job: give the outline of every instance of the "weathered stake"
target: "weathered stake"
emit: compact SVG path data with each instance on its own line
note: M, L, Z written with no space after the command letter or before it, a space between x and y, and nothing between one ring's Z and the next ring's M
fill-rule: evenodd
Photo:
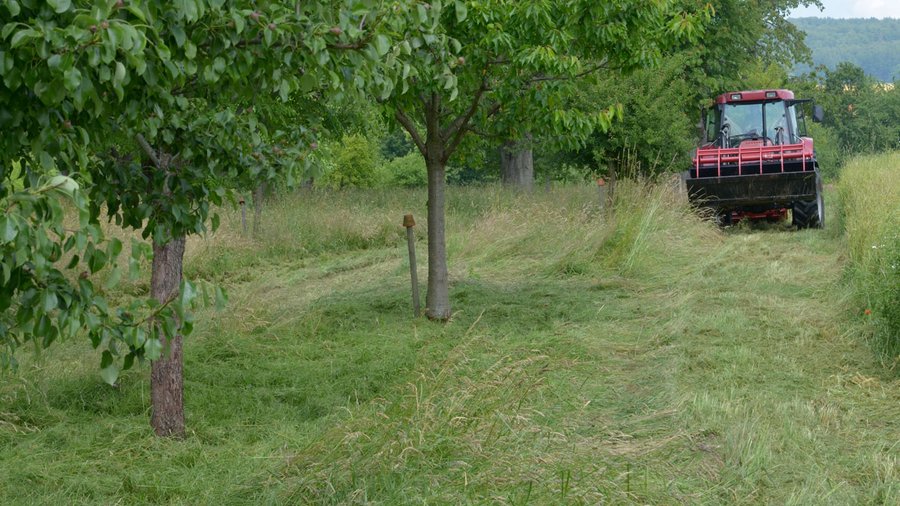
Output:
M245 204L245 200L242 196L240 200L241 213L242 231L246 236L247 231L246 208Z
M597 179L597 183L599 200L599 206L601 210L603 210L608 198L607 193L606 182L602 177Z
M417 318L420 314L420 304L419 289L417 277L417 269L415 249L415 245L414 230L415 222L412 214L404 215L403 224L407 231L407 236L409 257L410 269L414 315Z

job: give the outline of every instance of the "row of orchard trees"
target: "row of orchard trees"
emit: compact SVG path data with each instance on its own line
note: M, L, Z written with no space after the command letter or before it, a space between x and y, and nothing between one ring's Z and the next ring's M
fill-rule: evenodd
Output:
M193 329L189 306L203 291L181 277L186 236L216 228L215 208L229 201L235 191L245 191L276 177L299 181L316 146L313 130L318 109L294 108L291 114L279 114L281 103L327 102L353 96L371 97L410 134L428 169L428 271L427 316L440 321L450 318L444 227L444 188L446 163L473 129L538 128L555 133L561 144L576 146L596 130L605 130L622 111L613 105L595 112L561 108L583 77L605 67L636 68L653 65L664 49L694 37L710 14L706 4L691 1L593 0L301 0L0 0L0 262L0 331L4 366L15 365L15 350L28 342L42 348L61 338L84 335L102 352L101 374L110 384L137 359L151 360L152 426L158 435L183 435L182 337ZM152 258L150 292L127 307L110 307L92 274L108 268L110 284L145 257ZM103 235L102 218L138 232L149 243L133 240L127 262L118 258L127 245Z

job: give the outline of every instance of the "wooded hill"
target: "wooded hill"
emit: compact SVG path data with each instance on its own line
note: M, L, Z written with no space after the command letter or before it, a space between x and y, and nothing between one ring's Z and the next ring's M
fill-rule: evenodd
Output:
M900 19L839 19L807 17L791 19L791 22L807 34L806 43L811 50L815 65L824 65L832 69L840 62L849 61L863 68L866 73L886 82L893 82L900 74ZM794 70L798 73L810 71L809 65L798 65Z

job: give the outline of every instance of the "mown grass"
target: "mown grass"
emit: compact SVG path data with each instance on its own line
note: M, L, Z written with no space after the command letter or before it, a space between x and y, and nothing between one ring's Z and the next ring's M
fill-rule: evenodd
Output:
M889 364L900 365L900 152L875 156L856 158L849 161L842 173L839 187L845 214L844 219L850 258L849 273L863 307L860 311L872 325L871 340L874 347Z
M516 504L645 503L666 504L896 504L900 499L900 381L880 366L858 336L867 328L854 314L853 293L842 281L846 243L829 231L719 230L699 219L665 186L622 183L613 213L600 213L595 188L567 188L521 196L492 188L452 188L448 208L453 320L444 325L411 318L402 215L413 211L424 224L424 193L417 190L298 194L270 203L258 235L242 234L238 213L226 214L220 232L189 244L187 274L225 284L231 295L227 311L201 310L184 352L189 436L183 442L154 439L148 425L147 368L126 372L115 389L102 383L84 343L65 343L4 377L0 393L0 502L5 504L106 503L145 504Z

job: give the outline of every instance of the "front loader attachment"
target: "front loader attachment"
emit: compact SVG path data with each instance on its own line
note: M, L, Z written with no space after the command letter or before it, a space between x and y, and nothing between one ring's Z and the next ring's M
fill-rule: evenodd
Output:
M817 196L818 171L810 170L801 172L790 172L766 174L694 178L689 170L685 177L686 190L691 201L697 205L710 207L721 211L736 210L751 207L790 207L794 202L814 200Z

